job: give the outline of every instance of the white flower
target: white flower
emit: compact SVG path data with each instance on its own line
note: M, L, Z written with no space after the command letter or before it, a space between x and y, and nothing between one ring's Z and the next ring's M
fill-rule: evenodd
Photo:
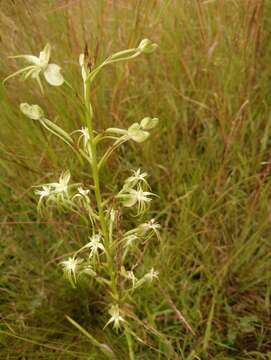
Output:
M128 191L124 193L119 193L116 198L120 198L123 204L123 206L128 207L132 207L137 204L137 212L138 214L143 213L146 209L147 204L152 200L149 196L153 196L154 194L150 192L146 191L144 191L140 188L136 189L138 190L132 189L128 189Z
M40 190L38 190L34 191L35 194L39 196L40 196L37 206L38 212L41 212L41 208L43 203L44 198L50 197L51 195L51 187L47 185L43 185Z
M117 304L113 304L115 305L112 305L108 312L111 317L107 323L106 324L104 328L108 326L109 324L113 322L113 328L117 330L120 328L120 324L121 322L125 322L124 318L120 315L120 310L118 305Z
M149 187L148 183L145 178L149 175L145 172L141 173L141 170L139 169L137 170L132 170L133 174L133 175L126 179L125 182L125 186L128 187L132 188L133 187L139 183L143 183Z
M59 182L57 183L52 183L47 185L50 185L53 189L53 193L61 193L63 194L68 192L68 187L69 181L71 177L69 170L68 170L64 172L63 171L59 178Z
M43 75L48 83L53 86L59 86L64 83L64 79L61 73L61 68L56 64L51 64L49 63L51 52L51 48L50 44L47 44L44 49L40 52L39 56L27 55L21 55L13 56L13 58L22 58L32 65L19 70L7 77L4 81L5 81L17 75L22 74L24 75L24 80L31 76L31 78L36 79L42 91L43 89L40 78L40 74L44 74Z
M152 267L149 273L148 271L148 273L144 275L144 279L151 282L155 279L158 279L159 272L154 270Z
M90 190L86 189L81 188L83 187L78 187L78 193L77 193L72 197L72 201L73 200L77 198L85 199L88 203L90 200L88 196Z
M87 188L86 190L81 187L78 187L78 191L80 195L81 194L83 196L87 196L89 192L89 191Z
M90 255L90 257L97 254L99 249L102 251L106 251L105 250L104 246L101 241L101 236L100 234L96 234L91 237L89 237L90 241L89 243L84 246L84 248L89 248L91 250Z
M77 133L81 133L81 134L78 139L78 146L83 139L83 145L85 149L86 149L89 142L90 138L89 132L87 127L82 127L82 128L73 132L74 133L79 132Z
M69 170L67 170L60 175L59 182L50 183L41 185L41 189L35 191L35 194L40 196L40 198L38 204L38 211L40 211L41 210L42 200L47 197L48 198L47 203L47 205L50 201L51 203L55 203L59 206L61 205L65 205L69 199L69 181L71 176Z
M148 223L144 223L140 225L138 227L140 235L144 235L150 230L154 231L154 232L159 239L159 231L161 227L161 225L154 220L156 219L151 219Z
M132 287L134 288L136 286L137 280L136 276L135 276L133 271L126 271L126 270L123 266L121 269L121 273L123 277L124 277L132 282Z
M64 274L70 282L73 287L77 286L76 285L77 279L76 274L78 269L78 265L84 260L80 259L77 259L73 257L65 261L61 262L61 264L63 267Z
M40 196L40 200L41 200L45 197L49 196L51 194L51 190L50 186L44 185L43 185L41 190L37 190L36 189L35 194Z

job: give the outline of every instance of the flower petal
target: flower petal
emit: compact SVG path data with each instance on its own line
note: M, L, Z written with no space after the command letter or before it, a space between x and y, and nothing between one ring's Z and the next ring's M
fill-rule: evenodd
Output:
M135 197L131 195L126 195L128 196L123 195L123 199L122 200L123 206L127 207L131 207L135 205L137 201L136 197Z
M10 58L22 58L32 64L40 66L40 60L37 56L31 55L17 55L15 56L10 56Z
M61 67L55 64L49 64L45 70L44 73L45 78L50 85L55 86L60 86L64 83L64 79L60 71L61 71Z
M47 43L45 47L40 53L39 57L40 65L41 66L45 68L46 68L49 62L51 51L51 47L49 43Z

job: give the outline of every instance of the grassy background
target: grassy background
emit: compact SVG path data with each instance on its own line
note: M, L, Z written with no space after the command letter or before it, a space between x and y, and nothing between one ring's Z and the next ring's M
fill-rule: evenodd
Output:
M2 79L20 66L7 55L38 53L48 40L53 46L52 60L62 65L65 78L80 91L78 56L87 42L93 55L98 46L97 62L117 50L137 45L142 38L148 37L159 44L159 50L154 55L109 68L100 75L93 91L97 129L110 126L125 127L147 115L159 116L161 123L153 138L143 146L125 147L113 158L103 178L110 192L114 183L127 175L127 167L143 167L149 173L152 188L160 197L151 210L163 226L161 243L154 243L145 258L146 270L152 265L160 271L160 287L150 288L138 295L137 304L147 325L165 334L157 337L151 336L140 323L137 328L148 345L136 347L137 359L271 359L271 322L270 316L271 266L270 149L270 57L271 3L263 0L175 0L132 0L6 1L0 3L0 74ZM102 331L106 318L101 310L99 294L73 291L63 279L58 264L61 258L76 249L84 242L84 230L74 217L62 216L46 219L37 219L36 202L31 186L55 179L63 169L70 168L75 181L87 179L87 168L82 170L68 149L18 112L19 102L39 103L47 110L49 117L70 132L80 126L79 102L68 89L47 87L45 97L41 98L37 86L31 81L23 82L13 79L4 87L0 86L0 205L0 270L0 355L4 359L103 359L102 354L66 320L65 313L75 319L100 341L113 348L119 360L128 358L125 340L108 330ZM177 308L193 328L195 335L188 331L180 321Z

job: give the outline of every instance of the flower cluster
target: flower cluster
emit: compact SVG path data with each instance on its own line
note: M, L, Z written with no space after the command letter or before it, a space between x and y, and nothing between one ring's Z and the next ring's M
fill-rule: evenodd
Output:
M57 206L59 209L64 208L70 208L78 206L83 207L90 209L89 189L84 189L78 183L70 184L71 175L69 170L65 170L67 171L61 173L58 182L49 183L41 185L34 193L39 196L38 205L37 207L40 214L44 208L48 208L52 206Z

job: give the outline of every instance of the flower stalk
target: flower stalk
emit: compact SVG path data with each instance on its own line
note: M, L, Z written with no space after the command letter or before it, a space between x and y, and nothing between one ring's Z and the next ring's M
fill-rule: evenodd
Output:
M111 287L111 292L116 302L119 300L116 281L116 274L115 274L113 261L112 252L109 240L109 236L103 207L103 202L101 192L99 173L98 165L96 144L94 139L93 124L93 111L91 103L90 93L91 85L91 78L89 78L84 80L84 97L85 109L86 121L89 134L89 147L91 160L91 170L94 184L94 188L97 207L100 225L103 234L105 251L107 257L107 261Z

